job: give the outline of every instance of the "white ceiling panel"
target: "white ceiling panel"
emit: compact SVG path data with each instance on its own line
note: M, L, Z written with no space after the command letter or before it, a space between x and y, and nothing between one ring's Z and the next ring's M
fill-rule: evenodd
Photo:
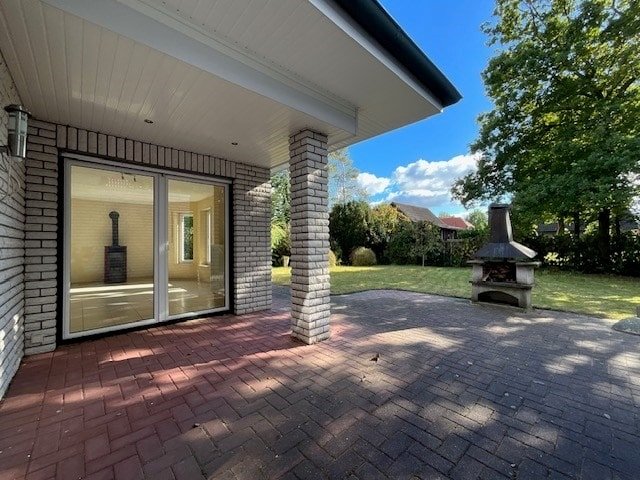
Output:
M111 134L274 168L288 159L288 136L305 127L327 133L331 147L342 147L439 113L439 106L426 94L348 34L307 0L85 0L3 0L0 4L0 48L23 101L37 118ZM304 102L299 108L257 85L235 83L224 71L214 72L158 45L150 45L148 39L105 27L96 16L93 22L74 14L99 1L101 9L109 4L152 19L155 23L206 45L211 55L224 53L278 87ZM339 116L357 112L357 129L344 128ZM339 121L333 122L332 111Z

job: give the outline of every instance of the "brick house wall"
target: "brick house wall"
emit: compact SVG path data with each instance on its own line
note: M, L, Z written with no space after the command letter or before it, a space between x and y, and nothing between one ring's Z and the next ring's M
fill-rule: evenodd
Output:
M25 354L32 354L55 349L58 324L57 297L62 294L57 287L59 274L57 260L62 248L58 241L59 218L58 211L63 179L59 177L60 151L93 155L125 162L130 165L138 164L170 170L175 170L207 176L225 177L232 180L232 201L233 247L231 259L233 280L231 284L233 311L239 314L271 308L270 201L271 189L268 169L232 162L213 156L194 153L46 122L34 120L30 121L26 166L26 245L25 254L26 266L25 297Z
M24 163L12 159L4 151L0 155L0 185L6 186L9 181L18 188L9 196L0 195L0 256L0 346L0 397L1 399L23 356L24 328L23 318L24 314L24 218L25 214L24 193ZM7 133L8 113L3 109L6 105L20 102L15 86L3 59L0 54L0 146L7 145Z
M233 250L234 296L234 313L242 314L270 308L272 299L271 274L271 247L270 232L271 210L271 187L268 171L238 164L235 169L235 178L233 186Z

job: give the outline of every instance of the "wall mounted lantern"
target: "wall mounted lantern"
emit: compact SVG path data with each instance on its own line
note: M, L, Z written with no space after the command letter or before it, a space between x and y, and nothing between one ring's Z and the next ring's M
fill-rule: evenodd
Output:
M9 115L8 128L8 154L14 157L22 159L26 158L27 135L28 119L31 115L23 106L13 104L6 107L5 108Z

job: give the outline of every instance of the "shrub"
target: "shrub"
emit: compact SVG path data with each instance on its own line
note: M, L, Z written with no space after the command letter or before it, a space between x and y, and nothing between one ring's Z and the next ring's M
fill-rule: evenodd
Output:
M443 266L463 267L467 266L467 262L472 258L475 252L481 248L488 240L488 230L483 230L473 229L469 230L458 231L458 239L447 240L445 243L445 251L443 257Z
M386 251L390 240L400 225L407 218L398 210L389 204L380 204L371 209L371 219L369 231L369 241L363 245L371 248L376 255L379 264L386 264L390 263L390 259L386 255Z
M350 259L351 265L356 266L371 266L377 264L375 253L370 248L362 247L357 247L351 252Z
M371 210L368 203L360 201L353 201L343 204L336 204L330 212L329 221L329 226L332 248L338 254L347 255L355 248L362 245L368 245L368 241L370 225ZM341 260L346 261L350 260L343 256ZM340 249L335 249L336 245Z
M282 266L282 256L290 256L290 233L288 224L274 223L271 226L271 238L272 260L272 264L275 266Z
M396 230L390 238L385 253L385 257L387 257L391 263L401 265L411 264L415 263L416 259L415 255L413 255L413 246L415 243L414 230L410 221L402 221Z
M334 267L337 265L338 265L337 257L333 250L330 250L329 253L329 267Z
M335 255L336 259L336 264L339 265L343 263L342 260L344 258L342 252L341 248L335 241L331 240L330 241L330 251Z
M535 235L525 239L523 243L537 251L538 257L542 259L544 265L565 270L577 271L585 273L613 273L631 276L640 276L640 235L628 232L612 237L610 265L603 265L599 253L597 232L587 232L579 238L568 235L547 236Z

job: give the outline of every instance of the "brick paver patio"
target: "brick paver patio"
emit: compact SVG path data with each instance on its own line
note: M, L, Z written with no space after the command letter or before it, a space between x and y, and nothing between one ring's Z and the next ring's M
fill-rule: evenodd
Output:
M506 308L470 305L467 301L411 293L380 291L333 298L333 338L316 346L304 346L289 339L286 291L278 290L273 312L238 317L226 316L161 327L65 346L53 353L26 358L0 407L0 478L59 479L196 479L201 478L248 479L299 478L514 479L570 478L583 479L640 479L640 338L612 331L605 320L547 311L525 314Z

